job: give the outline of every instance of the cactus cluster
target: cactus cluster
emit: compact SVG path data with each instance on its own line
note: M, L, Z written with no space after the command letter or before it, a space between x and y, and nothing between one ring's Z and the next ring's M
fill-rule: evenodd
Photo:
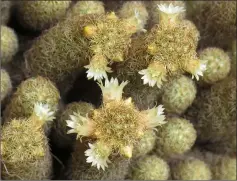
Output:
M147 130L156 128L157 126L165 124L163 112L164 109L160 106L140 112L142 111L137 110L132 101L131 98L125 99L122 98L123 89L128 82L122 82L119 86L118 80L113 78L110 80L106 79L104 84L99 82L103 95L103 104L85 117L81 115L79 111L75 112L70 116L70 120L66 120L67 126L71 128L67 133L77 133L77 138L90 137L95 139L95 143L89 143L89 149L84 152L87 157L87 162L100 168L105 169L111 161L110 160L110 155L121 155L131 159L134 146L138 143L139 139L144 135Z
M52 158L50 153L50 149L48 144L48 140L44 133L43 127L46 122L54 120L53 114L50 110L47 104L46 105L38 103L36 103L30 117L26 119L13 119L9 122L5 124L2 129L1 138L2 171L2 175L4 179L9 180L28 180L32 179L34 180L38 180L50 179L52 174Z
M51 1L25 1L14 3L14 11L10 11L9 1L1 3L2 18L1 31L1 58L3 66L1 70L1 123L1 179L36 180L62 179L77 180L187 180L236 179L236 37L235 32L236 2L192 1L112 1Z

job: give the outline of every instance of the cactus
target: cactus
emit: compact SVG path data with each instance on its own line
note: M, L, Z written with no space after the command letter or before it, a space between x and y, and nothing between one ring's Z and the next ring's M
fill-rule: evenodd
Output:
M95 167L91 167L87 164L86 159L86 158L80 155L80 150L82 150L81 146L80 145L78 141L75 146L75 148L72 154L72 158L70 159L68 169L66 174L68 179L77 180L124 180L127 173L128 172L129 162L127 159L119 157L113 159L113 161L110 165L110 167L105 170L99 170Z
M77 1L69 11L68 9L67 16L71 17L69 16L78 16L76 15L82 16L88 14L104 14L105 12L104 6L103 2L99 1L78 1L78 3Z
M10 94L12 89L12 85L10 77L7 71L3 69L1 69L1 102Z
M8 23L10 16L11 12L12 2L10 1L1 1L1 24L2 24L4 25Z
M213 47L211 47L203 50L199 53L199 57L201 62L205 64L206 64L206 70L203 74L203 77L200 79L204 82L208 84L213 84L219 81L224 79L229 74L230 70L231 62L228 54L223 51L222 49Z
M133 153L133 158L135 159L137 158L145 155L152 151L155 146L156 139L156 135L154 131L152 130L150 130L146 132L145 131L144 135L138 142L134 147L133 151L132 155Z
M109 62L123 61L123 57L130 43L130 37L135 31L135 29L130 27L128 19L121 20L113 13L104 15L102 14L95 14L80 16L74 16L59 23L50 29L35 42L25 56L29 71L34 75L39 75L47 77L57 83L63 82L68 79L73 81L73 76L82 71L86 64L87 74L88 78L100 79L107 76L106 72L111 72L111 68L108 66ZM63 87L65 87L64 83Z
M190 157L186 157L186 158L179 160L172 164L171 168L172 178L176 180L211 180L212 178L212 174L208 164L201 160L196 158Z
M27 119L14 119L4 125L2 129L1 139L2 171L2 175L4 179L9 180L43 180L51 178L52 170L52 160L49 147L47 138L44 133L43 128L45 122L51 121L54 119L53 114L48 107L48 105L44 105L39 103L35 103L33 114Z
M140 158L133 166L132 171L132 180L168 180L170 172L170 169L168 164L162 159L154 155L150 155L152 156L148 156Z
M146 36L144 45L143 46L148 54L150 54L148 67L139 71L139 75L141 73L144 84L147 84L153 88L156 84L158 88L162 87L164 83L186 72L192 74L192 78L196 77L197 80L199 80L199 76L202 76L203 71L205 71L205 65L201 63L198 59L196 55L197 41L198 43L199 33L193 24L187 20L181 20L178 18L181 12L185 11L184 7L174 6L172 3L168 5L164 4L159 5L159 9L160 23L152 28L151 32ZM181 38L185 35L185 39Z
M117 155L131 158L134 147L147 130L156 129L157 126L165 124L163 110L162 105L143 111L137 110L132 101L131 98L124 100L122 97L123 89L128 82L122 82L119 86L118 80L113 78L110 80L106 79L104 86L101 81L99 84L103 94L103 104L99 108L95 109L86 117L81 115L79 111L75 112L70 116L70 120L66 120L67 126L71 128L67 133L77 133L77 138L90 137L95 139L95 143L89 143L89 149L84 152L87 157L87 162L98 167L98 169L108 167L108 163L113 162L113 158Z
M185 112L187 108L191 105L194 100L196 96L196 91L197 93L196 87L193 81L189 78L185 76L181 76L181 77L174 80L168 85L166 87L164 90L164 94L162 96L162 102L168 113L172 113L181 114Z
M131 23L136 25L137 29L137 31L141 31L144 30L146 24L148 19L148 13L145 6L144 2L136 1L131 1L129 2L125 2L119 10L118 13L121 18L132 18L131 21Z
M30 1L26 1L18 2L16 8L17 6L18 19L19 23L21 23L24 27L37 31L41 31L46 29L52 26L65 16L66 12L70 5L71 1L55 1L49 0L51 1L33 1L35 2Z
M35 78L30 78L26 80L21 83L12 97L4 112L4 117L5 121L9 121L14 118L27 118L31 115L34 108L34 104L38 102L43 103L47 103L53 111L57 111L60 97L59 93L57 89L53 83L47 79L42 77L33 77Z
M156 146L155 151L157 155L166 158L170 158L177 155L181 155L190 150L194 144L195 141L197 136L196 131L193 126L188 120L180 118L176 117L178 118L173 117L173 118L166 118L167 124L158 129L157 136Z
M215 155L211 162L211 168L213 176L213 179L218 180L236 180L236 157L231 157L222 155L218 156L220 155L216 156Z
M13 57L17 52L18 50L18 39L16 34L14 30L9 27L2 25L1 26L1 61L4 65L5 64L11 61Z
M226 2L228 1L188 1L187 7L188 11L187 15L189 19L193 21L197 27L200 32L202 38L199 43L200 43L200 48L204 48L212 46L216 46L224 49L228 48L229 41L236 38L236 2L234 1Z
M86 116L94 107L90 104L85 102L74 102L69 104L65 106L65 109L56 117L58 118L53 126L53 131L54 131L52 135L52 140L58 147L63 148L71 147L74 144L75 140L75 135L69 134L71 135L66 134L69 129L66 125L65 119L66 120L70 119L70 115L74 113L73 112L79 111L82 116Z
M197 115L197 126L196 126L198 133L198 139L202 142L210 141L213 142L224 142L229 139L229 134L234 131L233 128L236 129L236 77L230 76L220 82L213 85L209 91L205 91L199 96L199 100L196 104L196 107L200 110Z
M182 7L186 9L186 5L184 1L178 1L174 0L172 1L152 1L148 2L148 5L149 11L151 14L151 23L150 23L151 25L158 24L159 24L159 9L158 5L165 4L169 5L171 3L175 6L177 6ZM182 12L181 14L180 12L179 18L181 19L185 18L186 14L186 12Z

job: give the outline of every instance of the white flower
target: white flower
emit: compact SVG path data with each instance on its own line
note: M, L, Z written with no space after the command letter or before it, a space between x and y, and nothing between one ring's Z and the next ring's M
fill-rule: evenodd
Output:
M77 133L77 139L81 136L89 136L91 133L93 129L93 126L87 117L84 117L79 114L81 113L75 113L74 111L73 115L70 115L71 120L66 120L67 126L71 128L73 128L67 132L68 134L73 133Z
M105 81L105 85L104 85L101 83L98 84L100 87L102 91L103 95L103 96L105 99L114 100L121 100L122 98L123 89L128 83L128 81L123 82L119 85L117 78L111 78L110 81L107 79Z
M203 76L203 73L206 69L206 65L202 63L201 62L195 71L192 75L192 80L194 77L198 80L199 80L199 76Z
M153 129L154 128L160 125L162 125L166 123L165 119L165 115L162 114L164 114L163 110L164 111L163 105L159 105L158 107L155 107L151 109L145 110L144 112L146 115L148 119L148 127Z
M166 79L163 73L162 75L162 72L154 71L149 70L149 67L148 69L144 69L138 72L141 76L142 75L144 76L140 79L143 79L143 84L147 84L152 87L154 87L154 85L157 85L158 88L161 88L162 84L163 84L162 81L166 81Z
M49 105L40 103L36 103L34 107L34 112L38 118L42 121L53 121L54 118L55 120L54 113L53 111L50 111Z
M110 163L109 156L112 150L104 145L98 143L92 144L89 143L89 147L91 148L85 151L85 156L87 156L87 158L86 162L88 163L92 163L92 166L96 166L98 170L101 168L104 170L106 169L104 168L109 166L108 165L107 163Z
M159 5L158 3L158 9L163 12L167 14L175 14L180 13L185 11L184 7L178 6L174 6L171 2L169 5L165 4L164 4Z
M104 78L107 78L107 73L105 72L111 73L109 72L113 72L112 71L110 67L107 67L108 63L104 56L102 55L95 55L92 59L89 65L88 65L84 67L88 69L86 73L87 73L87 78L90 79L94 78L94 80L100 80Z

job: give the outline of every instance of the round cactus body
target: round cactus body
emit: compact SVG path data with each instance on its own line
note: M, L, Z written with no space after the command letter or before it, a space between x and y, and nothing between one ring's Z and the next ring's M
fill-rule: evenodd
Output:
M6 26L2 25L1 28L1 63L5 64L6 63L12 60L13 56L17 53L18 49L18 39L16 34L14 30Z
M1 101L3 101L7 95L11 92L12 88L12 85L10 77L7 71L3 69L1 69Z
M18 16L18 20L21 24L27 28L34 30L40 31L48 28L56 23L65 16L66 12L70 5L71 1L55 1L51 0L49 1L26 1L18 2L17 6Z
M206 83L208 84L212 84L216 83L216 82L224 79L228 74L230 72L231 62L228 54L223 51L222 49L216 48L207 48L203 50L199 53L199 55L200 61L204 63L205 64L207 69L204 71L203 76L201 79Z
M166 180L169 178L170 170L169 165L162 159L154 155L150 155L152 156L148 156L140 158L135 164L132 169L132 180Z
M196 92L197 92L195 84L191 79L185 76L181 76L181 77L174 80L169 85L168 84L164 90L164 94L162 96L162 102L165 108L168 113L172 113L181 114L185 112L187 108L191 105L194 100L196 96Z
M157 133L156 149L155 150L158 155L167 158L177 155L181 155L190 150L194 144L195 141L197 136L196 131L191 123L187 120L180 118L167 118L167 124L166 124L160 128L159 129Z

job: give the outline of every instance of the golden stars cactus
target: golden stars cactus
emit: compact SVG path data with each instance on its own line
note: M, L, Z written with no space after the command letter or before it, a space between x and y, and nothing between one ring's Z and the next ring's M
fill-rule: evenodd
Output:
M15 55L18 50L18 39L16 34L14 30L9 27L2 25L1 26L1 63L5 64L6 63L12 60L13 56Z
M172 118L167 118L167 124L158 129L157 135L156 148L155 150L158 155L163 157L166 158L171 158L172 156L181 155L190 150L194 144L195 141L197 136L196 131L191 123L187 120L182 118L174 117Z
M204 48L212 46L216 46L222 48L228 48L229 41L236 38L236 1L187 1L188 12L187 15L190 20L194 22L201 34L200 47Z
M130 44L130 36L136 31L135 28L131 28L127 19L121 20L113 13L104 15L100 14L85 15L82 17L78 15L71 17L51 28L35 42L25 56L29 71L34 75L39 75L47 77L57 83L61 83L66 80L73 80L74 76L82 71L86 64L88 78L100 79L101 78L106 77L106 73L111 71L110 67L108 67L109 63L119 61L123 61L123 56L127 53L128 47Z
M202 76L201 80L208 84L213 84L218 81L222 80L227 76L230 71L231 62L228 54L224 52L225 51L219 48L211 47L209 48L207 48L201 51L199 54L200 61L204 64L206 64L206 70L203 74L203 78Z
M232 157L231 157L224 155L216 155L211 159L210 160L211 164L211 168L213 176L213 180L236 180L236 156Z
M149 155L144 157L143 157L138 160L137 161L133 167L132 171L132 175L131 179L134 180L168 180L170 173L170 169L168 164L162 159L154 155Z
M10 77L7 71L3 69L1 69L1 103L5 98L6 96L10 94L12 89L12 85Z
M186 158L178 160L175 160L171 167L172 178L176 180L211 180L212 178L212 174L209 165L203 161L199 159L191 157L186 157Z
M165 117L163 114L163 110L162 105L141 112L137 110L132 101L131 98L124 100L122 97L123 88L129 82L122 82L119 86L118 80L113 78L110 80L106 79L105 84L99 83L103 94L103 102L102 106L95 110L90 114L86 117L82 116L79 112L75 112L67 122L68 127L73 128L67 132L70 133L76 133L78 139L84 136L94 138L96 141L92 143L89 143L89 149L84 152L87 157L87 162L92 164L92 166L97 166L98 169L102 168L104 170L112 160L110 162L109 156L117 152L120 155L130 158L132 157L133 148L139 140L144 134L146 130L153 129L160 125L162 125L167 122L164 121Z
M65 16L66 12L70 5L71 1L55 1L52 0L48 1L22 1L17 3L18 20L21 24L27 28L40 31L48 28L56 23Z
M124 2L124 3L121 8L118 12L119 16L122 18L131 18L131 24L135 24L137 28L137 31L144 31L144 29L148 19L148 13L145 6L144 2L140 1L130 1L128 2Z
M156 140L156 135L154 131L152 130L148 130L150 131L146 131L142 137L136 145L133 150L133 158L135 159L137 158L145 155L152 151L155 146Z
M201 141L224 142L228 140L231 141L231 139L229 139L229 135L232 134L231 131L234 127L236 133L236 77L232 76L228 76L228 77L212 86L210 91L205 92L201 93L200 97L200 101L195 104L199 110L196 118L198 122L197 123L197 130L199 135L198 138Z
M181 114L185 112L187 108L191 105L194 100L196 96L196 91L197 93L196 87L194 83L191 79L187 77L182 75L182 76L176 79L175 79L168 84L164 90L164 92L162 96L162 103L163 103L165 107L167 112L172 113Z
M39 77L30 78L26 80L21 83L12 97L4 112L4 118L7 122L8 121L14 118L25 118L29 117L32 113L34 106L34 104L38 102L43 103L47 103L54 112L58 107L60 96L58 91L54 84L49 80L45 78L39 76Z
M1 170L3 178L7 180L43 180L51 178L52 170L52 159L50 153L48 142L47 138L44 133L43 127L45 123L54 119L53 114L50 110L47 104L36 103L32 114L29 118L25 119L14 119L4 125L2 129L1 136L1 161L2 163Z
M76 143L75 148L72 154L72 157L68 165L68 169L66 173L67 175L67 179L78 180L124 180L127 173L128 172L129 162L130 161L125 158L117 157L113 159L113 162L109 164L111 165L105 170L99 170L95 167L91 167L86 161L86 160L85 156L81 155L80 153L82 149L78 140Z
M197 80L203 75L202 73L205 69L205 65L201 63L198 59L196 55L197 42L198 32L195 27L191 23L187 23L188 20L184 21L180 20L179 16L181 12L185 11L184 7L174 6L171 2L169 5L163 4L159 5L159 13L160 21L159 25L153 27L150 33L146 38L145 45L146 50L147 48L147 53L151 55L150 62L147 68L139 71L145 84L147 84L152 87L156 85L160 89L165 81L171 80L170 79L186 72L192 74L192 78L195 76Z
M76 2L70 10L68 10L67 16L73 16L77 15L82 16L88 14L104 14L105 12L104 6L103 2L99 1L80 1Z
M12 3L11 1L1 1L1 24L6 24L8 23L11 11Z

